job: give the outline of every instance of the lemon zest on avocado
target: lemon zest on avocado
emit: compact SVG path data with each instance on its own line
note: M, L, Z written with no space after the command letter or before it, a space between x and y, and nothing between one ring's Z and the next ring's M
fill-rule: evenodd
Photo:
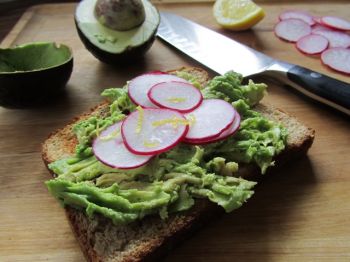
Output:
M145 139L144 144L144 146L148 148L153 148L159 145L159 142L155 141L157 142L153 142L147 141Z
M111 133L105 136L100 137L100 140L104 141L108 141L115 138L120 135L121 131L120 133L120 128L119 130L115 130Z
M184 102L188 99L181 97L170 97L166 99L168 101L174 103L179 103Z
M189 121L185 119L174 117L173 118L163 119L158 121L154 121L152 124L152 126L156 127L168 124L170 124L174 127L172 128L176 128L180 125L189 125Z
M142 107L140 106L139 106L136 108L139 114L138 116L136 130L135 130L138 135L140 133L142 129L142 125L144 117L144 111Z
M190 127L192 126L196 123L196 119L194 115L193 114L189 114L187 117L187 120Z
M97 120L96 127L96 137L99 137L100 135L100 130L101 132L100 128L99 123Z

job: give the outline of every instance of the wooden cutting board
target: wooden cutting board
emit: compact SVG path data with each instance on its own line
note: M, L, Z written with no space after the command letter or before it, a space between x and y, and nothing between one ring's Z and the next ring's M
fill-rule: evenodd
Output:
M350 261L350 128L349 119L325 107L305 99L279 84L269 83L269 95L265 100L279 106L297 117L316 130L316 139L307 157L291 163L277 174L264 178L255 195L244 207L226 216L203 229L169 254L165 261L346 261ZM61 207L48 193L44 183L50 177L41 160L40 145L50 132L64 125L76 115L82 113L101 101L100 93L106 87L121 86L130 78L146 71L171 69L186 65L198 66L195 62L180 54L157 40L144 59L128 66L113 67L102 64L86 51L76 33L73 20L74 4L54 4L37 6L29 9L2 43L2 47L33 41L54 41L70 45L74 53L74 71L68 84L66 96L46 107L27 110L0 109L0 261L82 261L83 257L70 229ZM216 25L211 13L211 3L157 4L160 10L170 11L184 16L246 44L271 56L314 69L347 82L350 78L333 72L322 66L319 59L305 56L296 51L293 45L281 41L274 36L273 29L278 13L285 9L307 9L315 15L339 15L345 17L349 15L350 5L347 1L329 4L325 2L310 1L310 4L289 4L285 0L283 4L276 3L262 4L268 16L252 30L239 33L225 32Z

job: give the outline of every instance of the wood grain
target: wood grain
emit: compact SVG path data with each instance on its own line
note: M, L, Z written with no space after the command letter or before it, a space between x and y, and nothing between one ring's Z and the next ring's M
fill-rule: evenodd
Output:
M317 131L315 142L307 157L291 163L278 174L265 178L257 189L254 197L243 207L208 226L171 253L165 260L172 261L350 261L350 171L349 158L350 152L349 119L325 107L309 101L284 87L268 80L270 92L266 100L295 115ZM130 78L142 72L154 70L165 70L187 65L197 66L195 62L181 55L157 40L144 59L133 64L121 67L111 67L101 63L85 50L76 33L73 20L74 4L55 4L32 7L1 45L12 45L34 41L55 41L70 44L74 53L74 70L65 96L45 107L21 110L0 109L0 261L82 261L83 257L73 237L63 211L59 205L47 192L44 183L50 177L40 158L40 145L50 132L64 125L74 117L101 101L99 94L104 87L121 86ZM268 16L252 30L240 33L227 32L220 29L211 16L211 3L175 4L158 4L159 9L180 14L260 50L271 56L314 69L349 83L349 77L332 72L322 66L319 60L299 54L292 45L281 41L274 36L272 30L278 14L282 9L298 8L307 9L315 15L347 15L350 4L344 0L344 3L295 4L291 5L268 3L262 4Z

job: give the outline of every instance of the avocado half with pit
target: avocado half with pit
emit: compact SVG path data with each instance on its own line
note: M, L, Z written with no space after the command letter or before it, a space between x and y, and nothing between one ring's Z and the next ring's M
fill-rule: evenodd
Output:
M35 42L21 45L11 48L0 49L0 106L12 108L18 108L36 105L46 103L57 97L61 93L69 79L72 72L73 64L73 58L71 50L68 46L51 42Z
M103 62L110 64L118 64L132 61L144 55L149 49L154 41L160 20L159 11L147 0L82 0L77 7L75 15L75 23L80 38L88 50L97 58Z

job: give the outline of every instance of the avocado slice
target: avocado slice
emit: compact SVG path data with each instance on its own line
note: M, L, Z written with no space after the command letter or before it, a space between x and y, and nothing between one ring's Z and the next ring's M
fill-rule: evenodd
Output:
M75 23L80 38L88 50L97 58L101 61L110 64L118 64L134 60L143 55L151 46L155 39L156 32L160 21L159 13L155 6L151 4L148 0L130 1L132 0L82 0L77 7L75 15Z
M37 42L20 45L10 48L0 49L0 105L4 107L13 108L21 108L46 103L55 98L61 93L69 79L73 68L73 58L71 50L68 46L51 42Z

